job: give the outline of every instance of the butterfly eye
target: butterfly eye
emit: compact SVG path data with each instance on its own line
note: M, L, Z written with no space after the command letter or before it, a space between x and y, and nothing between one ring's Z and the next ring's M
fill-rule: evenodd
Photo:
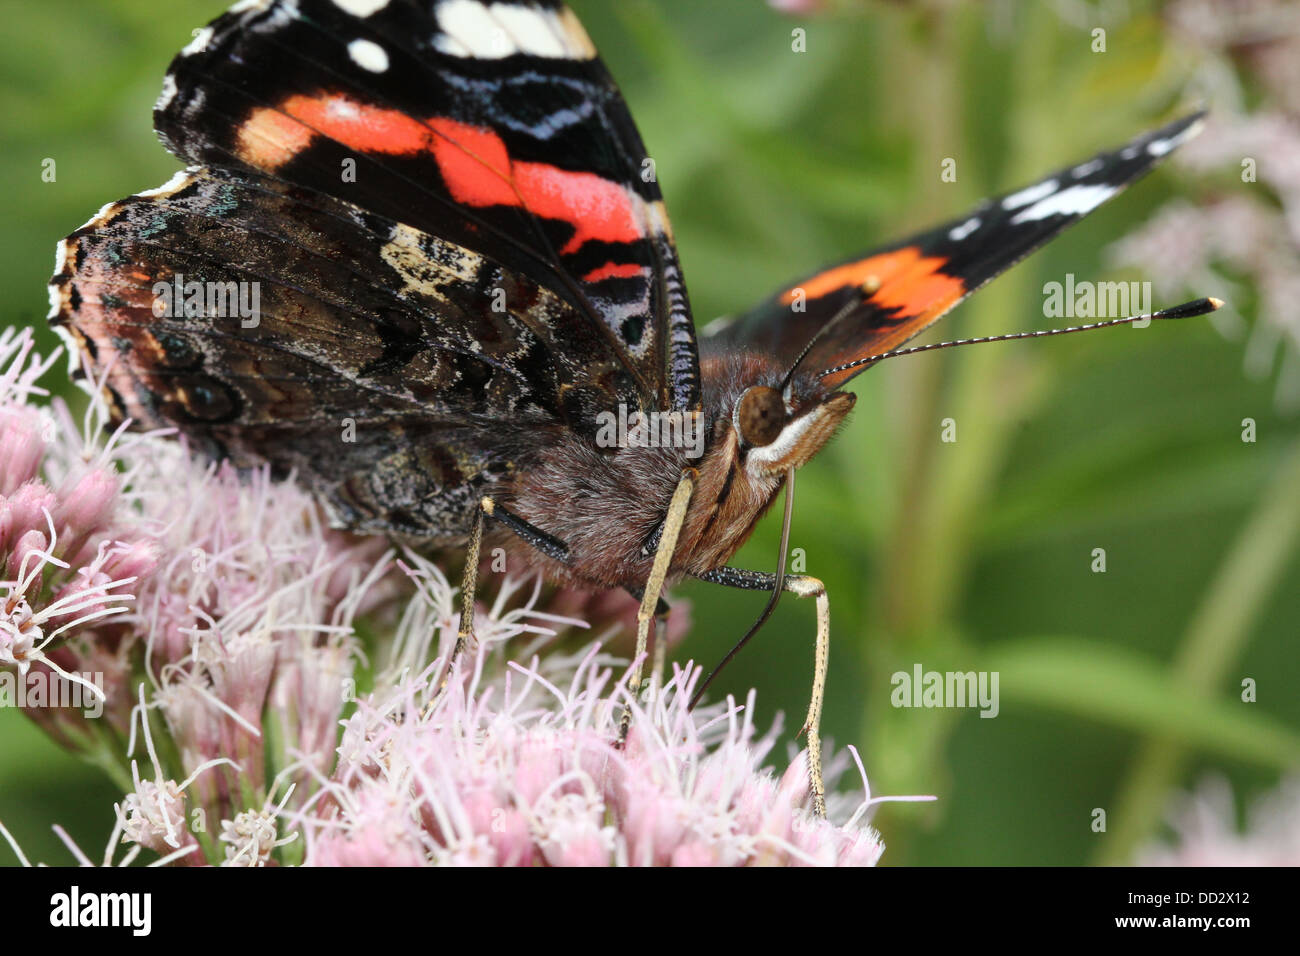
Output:
M787 415L784 401L777 390L763 386L755 386L746 390L738 403L736 415L736 426L743 442L750 447L761 447L769 445L777 439L787 422Z

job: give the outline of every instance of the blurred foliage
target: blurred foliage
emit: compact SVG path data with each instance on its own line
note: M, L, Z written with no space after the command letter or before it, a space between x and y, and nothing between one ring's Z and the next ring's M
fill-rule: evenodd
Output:
M1197 320L1130 331L958 350L886 364L856 381L858 409L836 442L800 475L792 542L832 595L832 664L824 731L837 743L859 746L876 793L936 793L937 804L887 804L878 816L890 864L1055 864L1126 860L1159 819L1168 790L1213 767L1250 794L1300 758L1299 631L1300 423L1274 410L1269 382L1243 378L1240 345ZM1067 23L1061 3L836 3L824 15L783 15L754 0L589 0L575 5L625 93L658 167L699 321L745 307L788 277L964 211L978 199L1115 144L1182 111L1192 56L1165 32L1158 5L1133 2L1124 21L1107 24L1107 51L1094 54L1088 24ZM218 0L2 0L0 274L9 293L0 322L36 325L47 348L44 289L55 243L105 202L162 182L178 164L154 140L149 114L169 57L224 5ZM94 857L110 827L113 789L97 772L54 748L13 711L0 712L0 816L34 859L67 860L48 828L61 822ZM943 338L1043 327L1041 285L1072 271L1079 279L1139 278L1107 271L1101 251L1189 186L1163 169L989 287L942 324ZM720 681L719 693L759 688L760 724L783 711L795 726L808 703L813 610L791 599ZM998 719L981 720L975 711L893 709L889 675L919 662L928 670L998 669L1002 698ZM697 584L683 586L697 623L681 653L711 665L758 613L763 598ZM769 519L737 558L738 566L772 568L778 529ZM1258 680L1259 703L1241 703L1240 682ZM940 442L940 420L958 421L958 442ZM1092 810L1110 811L1109 833L1092 832ZM939 181L944 157L958 160L957 182ZM44 157L57 160L57 183L40 180ZM1257 421L1258 442L1240 440L1245 417ZM791 51L793 29L806 29L806 53ZM1108 554L1105 574L1089 570L1097 547ZM1068 7L1086 20L1102 11L1081 2Z

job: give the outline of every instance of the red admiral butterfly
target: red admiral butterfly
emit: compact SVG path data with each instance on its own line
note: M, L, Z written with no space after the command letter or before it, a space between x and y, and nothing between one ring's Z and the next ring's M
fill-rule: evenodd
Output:
M637 651L644 653L663 588L686 575L751 590L814 596L817 603L816 683L806 725L814 807L824 813L818 730L829 627L827 594L813 578L733 569L726 565L785 484L787 528L794 472L826 444L855 402L841 387L947 312L965 296L1102 203L1195 131L1198 117L1186 118L977 208L948 224L789 284L755 309L697 338L669 222L640 137L617 88L577 18L557 0L244 0L203 30L173 61L155 109L155 125L167 149L192 165L163 186L111 204L60 245L51 319L87 358L114 415L145 428L175 425L206 453L245 465L266 462L312 486L341 527L467 547L460 648L470 638L479 549L485 537L553 581L588 589L625 588L641 598ZM1217 304L1202 300L1155 316L1199 315Z

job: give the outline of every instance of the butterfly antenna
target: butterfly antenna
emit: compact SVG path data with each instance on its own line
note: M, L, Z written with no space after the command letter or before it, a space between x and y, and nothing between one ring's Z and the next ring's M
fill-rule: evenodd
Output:
M1056 329L1029 331L950 341L897 349L869 356L827 369L818 374L820 378L869 365L887 359L912 354L960 346L1053 336L1153 320L1169 320L1189 318L1214 312L1224 305L1223 299L1204 297L1163 310L1089 324Z
M709 674L693 695L687 709L692 711L699 702L713 681L723 669L761 628L772 614L784 590L786 567L786 561L793 508L795 468L788 468L785 477L785 497L778 564L774 587L766 605L757 620L714 669Z

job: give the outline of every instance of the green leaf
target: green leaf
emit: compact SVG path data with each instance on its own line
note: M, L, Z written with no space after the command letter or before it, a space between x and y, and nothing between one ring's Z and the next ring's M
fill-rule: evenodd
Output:
M1003 712L1013 702L1035 704L1139 733L1159 732L1207 753L1285 769L1300 761L1300 736L1252 705L1226 697L1207 698L1187 691L1171 677L1165 664L1119 647L1085 639L1066 637L1043 637L996 646L988 653L984 666L999 673Z

